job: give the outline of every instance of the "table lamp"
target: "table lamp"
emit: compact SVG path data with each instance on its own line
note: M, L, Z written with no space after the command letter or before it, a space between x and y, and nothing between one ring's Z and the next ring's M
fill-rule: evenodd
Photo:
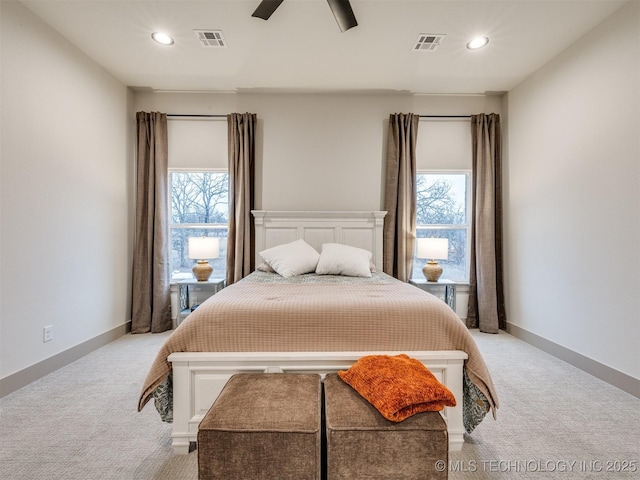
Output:
M437 282L441 275L443 270L436 260L444 260L448 259L448 238L419 238L417 241L417 258L426 258L428 261L423 268L423 273L426 279L431 282Z
M197 261L192 270L195 277L199 281L207 281L213 271L213 267L209 264L207 259L219 258L219 238L215 237L188 237L188 257L191 259L196 259Z

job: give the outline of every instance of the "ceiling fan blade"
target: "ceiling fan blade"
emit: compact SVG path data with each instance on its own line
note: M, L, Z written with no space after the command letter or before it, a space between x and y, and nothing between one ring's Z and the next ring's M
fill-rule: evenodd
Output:
M283 0L262 0L261 2L254 12L253 11L252 17L257 17L266 20L268 20L275 10L279 7Z
M342 32L346 31L353 27L357 26L358 24L349 1L350 0L327 0L337 22Z

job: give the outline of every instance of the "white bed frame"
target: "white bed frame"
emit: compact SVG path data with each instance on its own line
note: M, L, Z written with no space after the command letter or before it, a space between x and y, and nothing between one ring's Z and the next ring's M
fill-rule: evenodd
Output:
M360 357L371 354L395 354L406 353L424 363L429 369L454 395L458 402L456 407L446 407L442 413L447 423L450 451L460 450L464 442L464 429L462 417L463 375L463 364L468 355L462 351L363 352L352 352L196 352L174 353L169 356L173 371L173 420L172 443L175 453L188 453L191 442L197 442L198 425L230 377L237 373L275 372L290 373L313 373L326 374L349 368ZM302 238L320 252L323 243L340 243L367 249L373 253L372 259L378 270L382 272L382 232L385 211L352 212L316 211L312 212L270 211L252 211L255 221L256 265L261 262L259 252L267 248Z

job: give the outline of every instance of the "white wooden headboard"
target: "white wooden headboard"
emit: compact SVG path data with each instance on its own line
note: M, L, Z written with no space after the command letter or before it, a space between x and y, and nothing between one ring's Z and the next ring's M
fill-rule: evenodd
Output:
M383 221L387 211L276 211L252 210L255 221L255 246L256 266L262 262L259 252L268 248L300 239L304 240L320 252L323 243L339 243L361 248L372 252L372 260L378 270L382 272L383 238Z

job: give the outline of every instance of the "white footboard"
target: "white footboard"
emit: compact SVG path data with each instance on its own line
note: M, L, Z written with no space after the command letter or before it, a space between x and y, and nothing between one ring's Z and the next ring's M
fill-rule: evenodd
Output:
M173 353L168 358L173 368L173 422L172 443L175 453L188 453L191 442L196 442L199 423L215 400L230 377L237 373L275 372L290 373L314 373L325 374L347 369L362 356L373 354L384 354L393 355L405 353L421 361L454 395L458 404L455 408L446 407L442 413L447 423L450 451L456 451L462 449L464 429L462 415L463 377L463 363L468 355L462 351L414 351L412 352L321 352L253 353L249 352L237 353L215 353L205 352Z

